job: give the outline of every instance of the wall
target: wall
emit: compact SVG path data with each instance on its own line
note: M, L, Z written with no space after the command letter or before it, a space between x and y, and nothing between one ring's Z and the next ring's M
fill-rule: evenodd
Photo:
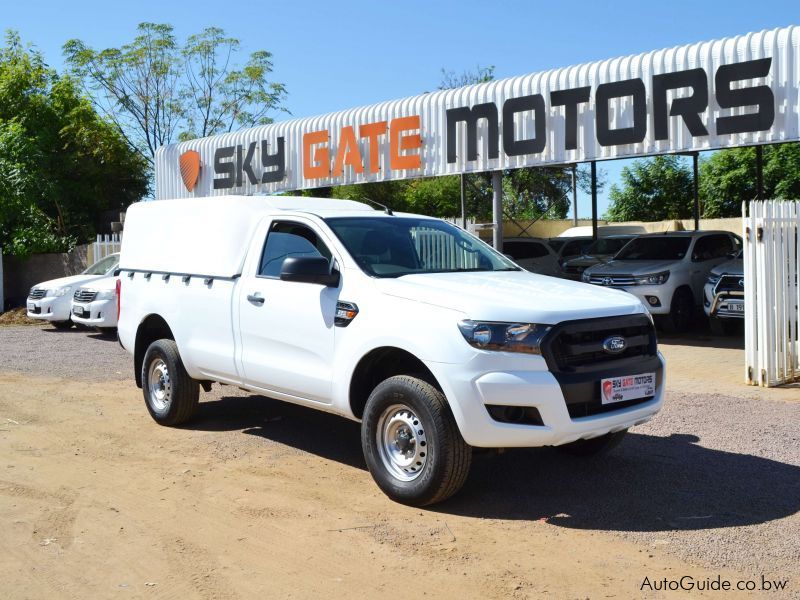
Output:
M2 273L6 307L22 306L31 287L41 282L77 274L88 268L87 257L88 245L82 245L67 253L35 254L24 260L4 255Z

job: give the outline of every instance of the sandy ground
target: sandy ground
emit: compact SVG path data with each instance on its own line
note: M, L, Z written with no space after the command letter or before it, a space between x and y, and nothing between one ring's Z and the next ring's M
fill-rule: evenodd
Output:
M56 373L43 364L38 374L23 373L12 359L25 351L2 337L0 349L0 591L3 598L344 598L395 595L438 598L570 598L699 597L696 592L659 593L640 590L644 578L751 579L739 566L713 566L666 551L668 524L655 528L650 521L618 527L590 519L591 489L575 486L581 498L572 503L542 501L535 482L525 481L521 492L497 500L481 486L515 490L514 478L529 478L524 461L558 461L548 474L590 470L549 450L526 451L522 458L476 457L476 473L460 497L432 509L413 509L390 502L372 482L361 458L357 425L328 415L218 387L204 398L199 418L185 429L158 428L145 412L141 394L125 373L110 373L106 382ZM797 518L795 501L778 514L766 513L778 525L781 518ZM614 529L647 529L647 539L627 539ZM764 597L791 597L797 589L798 572L771 573L793 578L790 594L770 594ZM584 511L582 526L561 525L578 511ZM729 592L722 597L763 597ZM766 516L745 524L755 528ZM553 482L543 482L546 497Z

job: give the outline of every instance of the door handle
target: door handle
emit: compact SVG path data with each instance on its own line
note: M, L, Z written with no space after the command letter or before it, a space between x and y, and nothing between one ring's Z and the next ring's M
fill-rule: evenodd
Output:
M256 305L260 306L264 304L265 300L265 298L257 294L248 294L247 296L247 300L253 304Z

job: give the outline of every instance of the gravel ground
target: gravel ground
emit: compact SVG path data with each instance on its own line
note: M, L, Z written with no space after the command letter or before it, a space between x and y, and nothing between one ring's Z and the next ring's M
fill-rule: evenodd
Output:
M641 544L643 553L654 547L697 565L796 579L800 574L800 439L800 403L712 393L671 392L665 410L651 422L634 430L620 447L602 460L588 461L564 456L550 449L513 450L499 455L478 455L463 494L433 510L485 518L527 521L544 519L556 527L612 533ZM0 371L15 371L40 376L101 381L131 379L131 359L112 337L82 330L62 332L36 327L0 327ZM205 399L243 395L234 389L216 387ZM307 450L336 456L337 450L315 448ZM670 379L682 376L671 371Z

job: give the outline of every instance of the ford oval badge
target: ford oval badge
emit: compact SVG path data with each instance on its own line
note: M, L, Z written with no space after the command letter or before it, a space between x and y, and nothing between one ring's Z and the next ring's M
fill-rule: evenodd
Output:
M624 337L618 336L612 336L605 339L602 344L604 352L611 354L618 354L624 351L627 347L627 343Z

